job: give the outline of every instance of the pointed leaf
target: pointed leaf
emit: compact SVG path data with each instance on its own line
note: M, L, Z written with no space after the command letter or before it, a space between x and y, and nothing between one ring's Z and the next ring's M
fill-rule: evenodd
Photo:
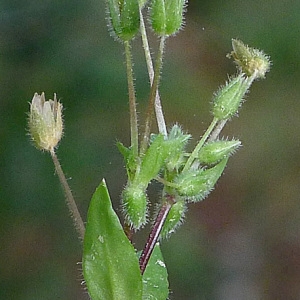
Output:
M160 248L159 244L157 243L154 249L147 266L143 276L143 300L147 300L151 299L156 300L164 300L168 298L169 290L168 276L166 267L163 258Z
M105 181L103 180L93 195L89 208L85 235L84 239L83 262L83 272L90 296L94 300L130 300L134 299L138 300L142 299L142 279L140 273L138 261L134 248L124 233L118 218L112 207Z

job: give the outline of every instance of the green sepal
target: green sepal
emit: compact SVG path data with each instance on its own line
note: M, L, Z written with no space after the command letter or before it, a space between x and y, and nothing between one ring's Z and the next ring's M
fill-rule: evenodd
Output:
M109 15L110 13L110 18L109 18L113 32L119 38L124 41L129 41L138 33L140 24L139 4L139 0L107 0Z
M237 114L238 110L249 87L249 85L243 74L239 74L238 76L231 78L225 86L221 87L219 91L214 96L212 112L215 118L220 120L224 120L228 119Z
M152 253L144 273L143 276L143 294L142 299L145 300L153 299L160 300L164 300L168 298L169 291L168 274L160 248L159 243L157 243Z
M215 164L217 163L223 159L230 156L231 155L241 146L241 142L238 140L234 140L230 141L226 140L217 140L219 141L215 141L209 142L203 146L199 152L199 156L198 156L200 163L206 164L209 165Z
M200 201L207 197L208 195L214 187L217 181L222 174L229 158L225 158L219 163L213 167L208 169L202 170L204 169L196 170L192 169L181 174L177 176L174 182L178 185L177 190L179 194L188 200L192 202Z
M125 147L121 142L117 142L117 147L124 159L126 169L128 177L130 180L131 181L136 170L136 164L135 157L134 157L132 149Z
M159 134L154 137L153 141L150 145L145 154L142 158L142 161L139 172L138 171L134 179L134 182L145 188L148 186L149 182L157 176L161 170L167 157L168 157L169 149L164 137L162 134Z
M177 170L181 167L184 162L184 151L185 147L189 140L191 136L191 135L183 133L180 127L176 123L172 128L168 136L168 140L166 142L168 145L169 151L168 156L166 160L166 166L169 171Z
M141 227L146 224L147 220L147 204L148 202L146 194L145 189L135 184L129 184L124 190L122 194L123 207L126 223L130 224L136 231Z
M103 180L95 192L93 196L89 207L83 249L83 273L89 294L93 300L131 300L133 299L142 300L142 278L139 267L138 259L134 248L126 236L118 218L113 209L105 181Z
M166 36L174 34L182 27L183 23L183 15L185 4L185 0L151 0L151 7L150 18L153 30L157 34L161 36L167 35Z
M184 200L179 200L179 201L173 204L169 212L165 221L161 232L160 235L161 238L167 238L171 234L182 224L185 213L187 209L187 206Z

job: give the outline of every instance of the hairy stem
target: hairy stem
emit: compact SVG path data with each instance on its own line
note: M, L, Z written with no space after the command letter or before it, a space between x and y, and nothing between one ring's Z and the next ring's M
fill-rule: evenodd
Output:
M217 125L213 131L208 139L209 142L214 141L217 139L220 133L226 124L228 120L228 119L224 120L219 121Z
M154 75L150 93L148 107L146 116L145 129L141 146L140 155L143 155L146 151L150 135L152 121L153 113L153 108L155 101L159 84L160 78L160 72L161 70L163 57L165 42L166 37L162 35L160 42L160 44L157 58L156 63Z
M216 118L214 118L210 125L198 143L188 159L184 167L182 172L189 170L195 159L197 158L198 154L199 151L204 144L207 139L215 127L218 121L218 119Z
M53 148L50 152L56 171L65 194L67 205L71 214L75 227L78 233L81 240L84 240L85 228L83 221L79 212L75 201L70 188L68 184L65 176L55 152Z
M153 85L154 73L153 65L149 46L146 30L143 15L141 9L140 10L140 28L145 56L148 72L151 85ZM154 105L157 122L159 133L164 134L162 135L167 136L167 132L166 125L163 112L160 98L159 91L157 90L155 98L155 105Z
M174 202L174 201L173 197L169 196L160 209L148 238L145 246L139 260L141 274L143 274L149 261L151 255L157 242L164 223L171 208Z
M131 49L129 41L125 41L124 43L125 49L126 62L127 76L128 85L129 101L130 119L131 137L131 145L134 157L136 158L138 155L138 124L137 117L136 104L136 100L134 84L133 73L132 64Z

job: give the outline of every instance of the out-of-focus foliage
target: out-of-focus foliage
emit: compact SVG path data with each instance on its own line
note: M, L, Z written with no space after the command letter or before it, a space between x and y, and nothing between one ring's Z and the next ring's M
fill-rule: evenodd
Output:
M200 136L211 120L208 114L212 94L235 68L225 56L231 49L231 38L240 38L247 44L263 50L272 57L273 65L267 79L254 85L238 117L228 124L224 133L242 140L243 147L231 161L217 187L204 202L191 205L186 217L186 223L167 241L162 243L162 250L168 269L173 299L299 299L300 257L299 168L300 88L299 15L300 1L279 1L272 3L256 1L191 1L187 11L185 29L167 42L161 89L163 105L169 126L177 121L194 136ZM60 144L58 154L85 219L89 199L101 179L105 177L116 209L119 204L119 197L126 180L122 158L115 145L118 139L128 146L129 130L126 81L123 48L109 36L106 26L104 1L14 1L2 0L0 6L0 196L0 267L0 298L21 300L50 299L88 299L80 283L82 277L80 273L81 246L76 237L50 157L31 146L26 131L26 113L34 92L45 92L48 99L55 91L64 104L65 135ZM148 77L141 50L135 50L141 44L137 37L134 42L134 52L137 95L140 102L138 109L142 111L148 97ZM152 196L157 196L153 186ZM140 113L140 124L144 116Z

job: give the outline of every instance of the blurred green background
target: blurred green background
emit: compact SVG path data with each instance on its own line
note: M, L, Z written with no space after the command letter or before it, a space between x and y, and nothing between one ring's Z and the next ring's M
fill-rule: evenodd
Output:
M230 300L249 299L300 299L300 154L300 106L299 102L300 62L300 1L194 1L189 2L185 29L167 42L161 89L163 104L169 126L177 122L197 140L211 121L209 110L213 92L235 71L234 64L224 56L231 51L231 38L239 38L249 45L262 49L272 57L273 68L264 81L255 82L239 115L228 123L222 135L241 139L244 145L231 160L215 191L203 202L191 205L184 225L162 247L169 274L171 292L170 299ZM89 299L81 283L81 247L65 204L63 195L49 155L38 151L32 146L26 131L26 116L34 92L45 92L47 98L52 98L55 91L64 105L65 135L57 152L85 220L90 197L101 180L105 176L116 209L120 214L119 197L126 180L122 159L115 146L117 139L128 145L129 129L124 53L122 45L111 38L107 30L104 1L67 1L1 0L0 5L0 202L0 299L32 300L39 299ZM139 37L133 42L139 115L142 125L148 93L148 80ZM137 241L138 246L146 239L147 228ZM158 194L154 186L150 186L151 193L155 198ZM152 36L151 41L157 46L157 39Z

